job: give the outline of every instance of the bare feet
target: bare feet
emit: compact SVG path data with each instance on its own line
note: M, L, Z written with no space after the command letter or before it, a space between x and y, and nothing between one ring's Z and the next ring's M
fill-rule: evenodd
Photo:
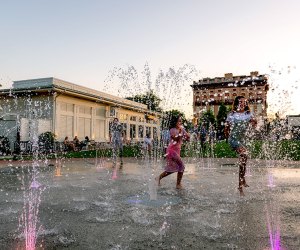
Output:
M176 187L176 189L183 189L183 186L181 184L177 184Z
M245 179L243 179L240 186L243 185L244 187L248 187L250 186L246 183Z
M159 177L155 177L155 179L157 183L158 186L161 186L160 179Z
M239 193L240 191L240 196L245 196L244 191L243 193L243 189L240 185L240 187L238 187Z

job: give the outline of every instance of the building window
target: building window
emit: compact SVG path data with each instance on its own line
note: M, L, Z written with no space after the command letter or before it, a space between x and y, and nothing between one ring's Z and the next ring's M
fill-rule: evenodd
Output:
M92 111L91 107L85 107L84 112L85 114L89 114L90 116L91 112L91 109Z
M151 127L146 127L146 135L147 133L150 137L151 139Z
M116 109L114 107L110 107L110 117L116 117Z
M121 114L119 115L120 121L126 121L128 116L127 114Z
M60 120L59 129L61 137L64 137L68 136L70 141L71 140L73 139L73 116L60 115Z
M79 106L79 113L84 114L84 110L85 110L83 106Z
M153 127L153 138L158 138L157 128L155 127Z
M72 104L67 104L67 112L72 112L73 114L74 110L74 105Z
M106 111L105 107L99 107L101 108L96 108L96 116L98 116L105 117L106 115Z
M78 122L79 122L78 131L78 135L79 139L84 139L86 135L87 136L90 138L91 138L91 119L89 118L79 117Z
M96 119L95 122L94 128L95 136L95 140L98 141L105 138L105 120L100 119Z
M143 138L144 127L141 125L139 125L138 133L138 137L141 138Z
M136 125L134 124L130 124L130 139L134 139L136 136Z
M136 121L137 119L137 117L135 116L131 116L130 119L130 121Z
M60 105L61 111L65 111L66 113L67 109L67 104L65 103L61 103Z

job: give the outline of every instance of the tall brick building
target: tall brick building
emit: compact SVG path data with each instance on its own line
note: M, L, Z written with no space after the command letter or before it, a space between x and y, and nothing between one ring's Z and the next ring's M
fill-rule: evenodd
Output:
M256 70L248 75L235 76L231 73L224 74L224 77L204 78L198 81L199 82L194 81L192 86L193 90L193 109L195 117L199 117L201 113L207 110L212 110L215 116L217 116L220 104L223 102L227 107L231 107L235 97L240 95L243 96L249 100L249 104L250 110L259 116L265 117L267 114L267 102L268 80L265 75L260 75Z

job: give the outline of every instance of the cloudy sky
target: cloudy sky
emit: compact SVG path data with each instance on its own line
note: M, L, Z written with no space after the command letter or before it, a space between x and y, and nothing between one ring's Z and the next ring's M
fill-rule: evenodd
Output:
M122 95L120 79L131 73L126 70L132 66L140 79L145 79L145 64L151 75L152 85L146 84L146 88L153 87L161 75L170 75L170 67L177 80L171 81L170 86L179 85L186 98L172 94L164 101L171 103L173 99L186 110L191 112L191 89L189 85L200 78L222 76L229 71L236 75L246 75L255 70L269 75L273 91L269 92L270 112L280 111L295 114L300 113L300 89L297 85L300 78L300 17L299 13L300 1L296 0L151 0L87 0L11 0L0 2L0 80L3 87L9 87L13 80L18 80L53 76L68 81L103 91L115 93L115 89L119 89L118 94ZM187 77L188 67L194 68L191 74ZM128 82L127 87L137 90L137 88ZM117 77L111 77L117 68Z

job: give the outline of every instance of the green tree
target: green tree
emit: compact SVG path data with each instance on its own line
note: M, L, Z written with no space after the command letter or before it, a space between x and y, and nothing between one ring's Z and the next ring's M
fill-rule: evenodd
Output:
M187 120L184 113L178 110L171 110L169 111L163 112L161 123L162 130L163 129L169 129L170 120L172 116L176 115L180 115L182 119L182 122L185 128L189 129L192 124L192 123Z
M208 129L209 125L215 125L216 121L215 117L212 111L213 110L209 110L205 112L204 112L201 117L200 120L200 124L204 124L203 123L205 124L207 129Z
M221 103L217 116L217 126L218 136L220 139L224 139L224 133L225 123L228 113L230 109L226 107L223 103Z
M221 103L216 119L218 127L219 126L225 125L224 124L226 120L227 116L227 115L229 111L225 105L223 104L225 103Z
M130 97L126 97L126 99L130 100L147 105L147 108L152 111L158 112L162 112L162 107L161 109L160 104L162 100L156 95L155 95L153 90L149 90L151 91L148 91L144 94L140 94Z

